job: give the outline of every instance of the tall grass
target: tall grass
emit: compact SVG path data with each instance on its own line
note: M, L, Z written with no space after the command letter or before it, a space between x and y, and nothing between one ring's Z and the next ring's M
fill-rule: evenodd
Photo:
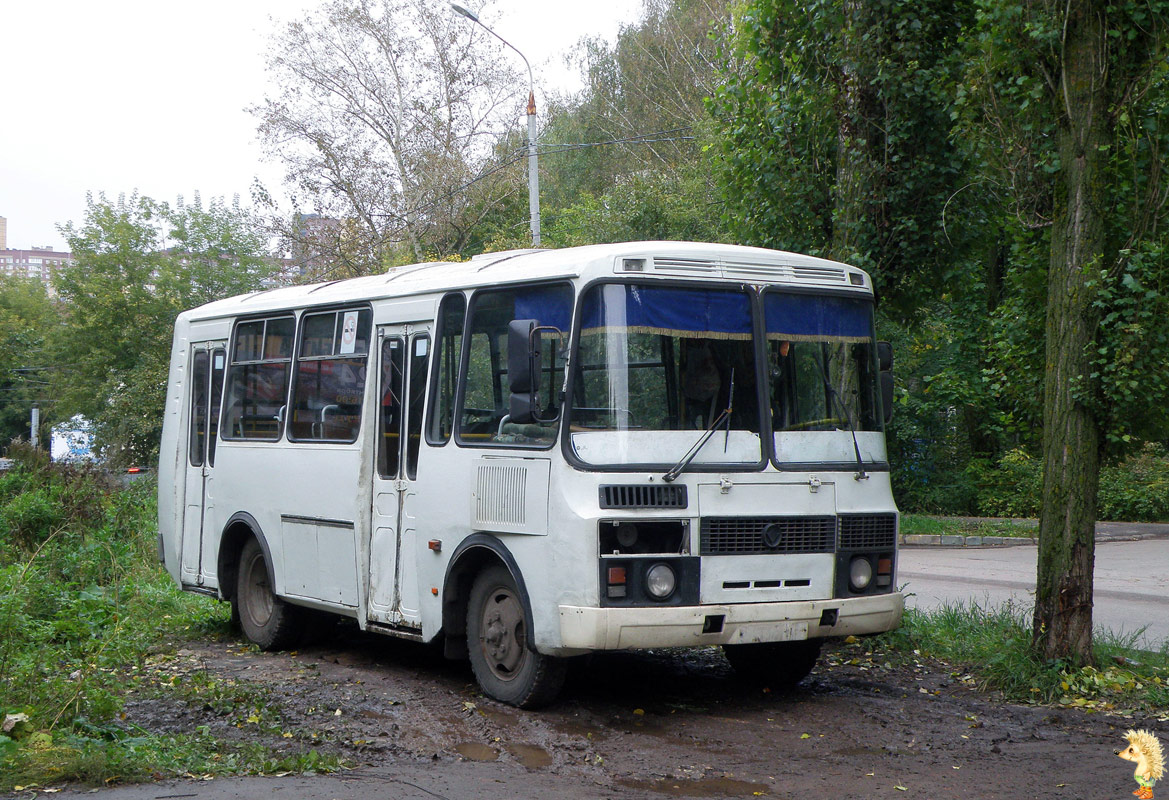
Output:
M1104 635L1098 636L1094 647L1095 666L1076 667L1061 661L1042 661L1031 651L1031 611L1018 604L986 605L956 602L931 611L907 610L902 627L877 638L875 645L897 653L915 653L945 661L972 675L984 687L998 690L1008 699L1019 702L1051 703L1097 710L1121 709L1164 714L1169 707L1169 642L1158 653L1135 649L1136 636L1126 638Z
M155 488L150 480L125 487L98 470L54 465L34 450L17 450L17 467L0 475L0 719L7 719L12 731L0 735L0 790L28 782L134 780L161 774L262 769L273 757L261 747L229 746L203 732L185 736L156 736L123 722L120 712L127 694L137 689L147 659L180 639L228 630L226 609L179 591L157 562Z

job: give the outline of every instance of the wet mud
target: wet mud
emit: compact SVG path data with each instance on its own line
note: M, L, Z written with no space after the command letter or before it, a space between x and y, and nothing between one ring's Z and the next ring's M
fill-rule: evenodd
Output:
M288 653L261 654L238 642L194 642L152 665L160 685L233 687L228 702L193 691L143 691L128 703L126 722L153 731L190 731L201 725L223 738L261 740L279 749L302 750L312 746L341 753L355 766L354 781L367 769L394 771L490 768L499 796L526 797L540 785L543 797L815 797L1092 798L1129 796L1132 769L1114 755L1128 727L1149 727L1169 740L1169 722L1002 703L944 664L921 661L895 666L869 656L865 643L830 647L813 674L794 690L781 692L742 683L716 648L601 654L573 663L561 701L545 711L523 712L481 696L468 666L446 661L432 648L347 630L327 642Z

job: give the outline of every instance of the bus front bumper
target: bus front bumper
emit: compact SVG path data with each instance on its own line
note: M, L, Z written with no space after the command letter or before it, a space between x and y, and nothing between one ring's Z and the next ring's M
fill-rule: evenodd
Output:
M904 596L900 592L866 597L812 601L668 607L607 608L559 606L561 648L567 650L605 650L775 642L878 633L894 629L900 625L904 607ZM836 624L821 624L834 619Z

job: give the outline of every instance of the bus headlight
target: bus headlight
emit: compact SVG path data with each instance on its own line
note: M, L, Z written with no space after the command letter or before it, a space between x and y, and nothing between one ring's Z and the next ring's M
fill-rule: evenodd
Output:
M853 557L850 563L849 575L850 587L854 592L863 592L869 585L873 576L873 570L871 562L863 556Z
M659 600L664 600L672 595L676 587L676 576L672 567L665 563L659 563L652 566L647 570L645 578L645 587L650 596Z

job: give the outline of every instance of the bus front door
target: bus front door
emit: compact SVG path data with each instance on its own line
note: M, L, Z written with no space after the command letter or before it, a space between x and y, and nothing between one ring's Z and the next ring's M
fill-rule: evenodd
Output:
M190 379L191 389L189 423L187 438L187 460L185 470L185 503L182 539L181 574L183 583L203 586L207 575L205 560L208 552L207 540L212 524L211 515L214 505L213 474L225 364L225 342L220 342L196 343L192 349Z
M414 628L420 625L418 585L415 567L418 535L413 512L418 455L422 431L422 415L429 355L429 334L410 325L379 328L380 366L379 403L371 533L368 616L374 621Z

